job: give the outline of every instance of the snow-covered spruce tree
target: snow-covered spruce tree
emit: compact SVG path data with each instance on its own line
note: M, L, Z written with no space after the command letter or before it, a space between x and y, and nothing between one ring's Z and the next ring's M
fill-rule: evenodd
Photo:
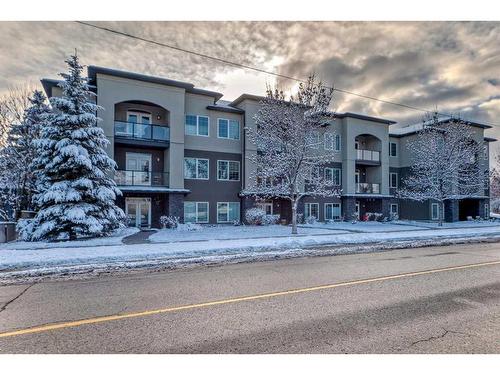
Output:
M7 140L7 146L0 151L0 185L4 187L2 194L3 201L7 201L13 210L13 215L12 219L18 220L21 210L28 210L32 209L32 197L36 189L35 177L32 162L37 156L35 144L40 135L40 130L47 118L50 109L46 103L46 98L41 91L35 90L29 98L30 105L24 112L22 122L10 125Z
M481 162L483 145L476 142L471 127L465 122L459 119L454 119L444 122L438 118L437 114L433 114L424 119L423 126L414 140L408 141L407 146L414 161L407 177L403 180L402 187L398 193L399 197L419 201L430 200L440 204L439 224L441 227L444 217L444 205L446 201L466 198L478 195L484 195L485 179L484 169Z
M305 84L300 84L297 95L287 99L284 93L277 88L273 89L268 87L266 97L261 101L259 110L255 117L255 129L247 129L247 133L251 142L255 144L257 152L249 157L256 168L251 178L253 182L243 193L259 198L282 198L290 201L292 210L292 234L297 234L297 212L298 204L304 196L339 196L340 191L330 176L325 175L324 167L335 159L333 153L323 151L321 147L323 143L319 135L324 132L326 120L333 117L329 107L333 94L333 90L324 86L321 82L316 83L314 75L309 77Z
M103 131L97 124L98 120L96 113L99 107L89 100L95 95L89 90L86 78L82 77L83 68L79 63L77 56L72 55L66 62L69 67L69 73L62 73L63 81L60 85L63 92L61 97L55 97L50 100L53 112L47 125L41 129L41 138L37 143L40 154L35 163L44 168L40 170L38 182L46 188L35 196L34 201L39 210L35 218L23 228L24 238L30 240L45 240L68 239L73 240L79 237L90 237L103 236L122 225L125 214L115 204L116 195L122 194L108 174L116 168L116 164L106 153L104 149L108 143Z

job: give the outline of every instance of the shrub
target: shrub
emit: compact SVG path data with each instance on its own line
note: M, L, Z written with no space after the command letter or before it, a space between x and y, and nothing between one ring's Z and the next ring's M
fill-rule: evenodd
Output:
M399 220L399 215L396 213L391 212L390 215L389 220L392 221Z
M262 224L265 225L274 225L278 224L280 219L280 215L267 215L267 214L263 216L262 220Z
M165 215L160 217L160 223L164 229L174 229L178 227L179 223L179 217L175 216L169 216Z
M297 223L302 223L300 224L304 223L304 214L302 213L298 213L297 216Z
M261 225L263 224L264 216L266 216L266 214L264 210L263 209L254 207L245 211L245 219L248 224L253 225Z
M317 218L314 216L308 216L305 220L306 223L309 224L315 224L317 222Z

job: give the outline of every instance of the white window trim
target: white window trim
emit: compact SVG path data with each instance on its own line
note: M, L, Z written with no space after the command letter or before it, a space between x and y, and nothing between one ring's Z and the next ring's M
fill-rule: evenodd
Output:
M397 157L398 155L398 144L395 142L389 142L390 146L389 144L389 156L392 157ZM392 144L396 145L395 146L396 154L394 155L392 155Z
M390 213L393 213L392 207L396 206L394 207L396 207L396 211L395 213L399 215L399 204L395 203L391 203L390 206Z
M389 187L392 188L398 188L398 173L396 172L390 172L389 175ZM396 186L392 186L392 175L395 175L396 177Z
M151 227L151 216L152 212L151 211L152 209L151 198L145 197L144 198L138 197L126 197L125 200L125 211L127 219L128 217L128 203L138 203L147 202L149 206L148 209L148 223L147 227ZM136 223L137 221L137 216L136 217ZM137 214L137 210L136 213Z
M205 160L208 162L207 165L207 178L203 178L195 177L196 178L190 177L186 177L185 171L185 168L184 170L184 179L193 180L209 180L210 176L210 159L191 157L184 157L184 162L183 167L184 169L185 167L185 159L195 159L196 161L196 176L198 176L198 161L201 160Z
M431 220L439 220L440 216L440 207L439 203L431 203ZM434 217L434 212L433 207L436 206L437 206L437 217Z
M342 147L342 139L340 134L334 134L334 143L333 148L334 146L334 151L339 152L341 151ZM337 150L336 146L337 142L336 143L337 138L338 136L339 142L339 146Z
M266 206L271 208L270 213L271 211L270 215L273 215L273 203L271 202L258 202L257 204L256 202L256 207L261 209L265 212L267 212Z
M319 208L319 203L316 203L313 202L309 203L305 203L305 206L310 206L308 207L315 206L317 207L317 216L314 217L318 220L319 220L319 213L320 215ZM306 213L306 209L304 206L304 216ZM305 216L305 218L306 220L308 216ZM311 210L309 207L309 211L311 212ZM310 214L309 216L311 216Z
M334 185L335 186L341 186L342 184L342 170L341 168L333 167L325 167L324 170L324 175L326 180L326 170L332 170L332 178L334 175L333 171L338 170L339 172L339 183Z
M230 140L235 141L240 141L241 137L241 129L240 122L241 121L232 119L224 118L217 118L217 138L222 139ZM226 137L220 137L219 134L219 120L226 120L228 123L228 136ZM237 139L229 137L229 133L230 123L232 121L237 121L238 123L238 137Z
M126 114L127 118L127 123L129 122L128 120L129 114L131 114L135 115L139 118L140 116L149 117L149 119L150 123L147 125L152 125L152 114L149 112L142 112L138 110L127 110ZM142 122L138 123L135 124L142 124Z
M210 219L210 206L209 202L205 201L186 201L183 203L195 203L195 207L196 217L195 223L209 223ZM198 204L202 203L201 204L207 203L207 221L199 221L198 218L199 214L198 216L199 209L198 211ZM183 210L185 210L185 207L183 207Z
M184 127L185 131L184 134L188 136L194 136L205 137L209 137L210 135L210 117L205 115L198 115L186 113L184 117ZM195 116L196 118L196 134L187 134L186 131L186 116ZM207 130L207 135L205 135L199 134L199 118L201 117L206 118L208 119Z
M240 220L241 214L241 206L240 202L217 202L217 223L229 223L233 221L229 220L229 204L238 204L240 212L240 217L236 220ZM219 204L227 204L228 209L227 210L227 220L223 221L220 221L219 218Z
M217 180L220 181L225 181L236 182L241 180L241 165L240 161L230 160L217 160ZM229 179L229 162L233 162L238 163L238 178L237 180L233 180ZM220 179L219 176L219 162L227 162L228 168L228 174L227 172L228 178L226 179Z
M335 136L333 133L325 132L324 135L324 150L330 151L334 151L335 149Z
M339 220L342 216L342 207L341 203L330 202L324 204L324 219L325 221L330 220ZM339 214L338 218L334 218L328 219L326 213L327 215L327 206L330 205L338 205L340 212L340 216ZM333 208L332 210L332 215L333 213Z

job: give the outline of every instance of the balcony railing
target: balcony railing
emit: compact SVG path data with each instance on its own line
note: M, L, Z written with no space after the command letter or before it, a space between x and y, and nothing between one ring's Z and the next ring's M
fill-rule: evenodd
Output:
M123 170L116 170L114 175L114 179L117 185L122 186L156 186L169 187L169 172L153 172L145 171Z
M164 125L145 124L121 121L115 121L114 130L114 135L117 137L129 138L134 139L145 140L149 140L161 142L168 142L170 138L170 130L168 126Z
M356 183L356 193L359 194L380 194L380 184L370 183Z
M365 150L361 149L357 149L356 152L356 160L362 160L367 161L380 162L380 152L378 151Z

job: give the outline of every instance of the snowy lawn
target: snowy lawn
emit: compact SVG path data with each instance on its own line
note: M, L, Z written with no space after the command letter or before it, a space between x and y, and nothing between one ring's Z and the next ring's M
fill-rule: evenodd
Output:
M122 244L122 239L127 236L137 233L140 229L128 227L116 230L111 236L107 237L87 239L83 239L74 241L48 242L41 241L39 242L29 242L19 241L0 244L0 254L5 250L36 250L54 248L65 248L70 247L74 248L81 247L92 247L114 245Z
M329 254L336 254L360 251L352 248L357 245L362 248L372 244L374 248L397 246L414 247L420 244L432 244L449 239L500 238L500 226L491 227L487 226L477 228L454 228L438 230L426 229L394 232L348 233L331 232L295 236L216 240L208 240L132 245L56 248L32 250L4 249L0 250L0 282L9 282L23 278L32 278L63 273L72 274L95 272L142 267L174 266L193 264L221 263L238 259L266 259L321 254L322 249L314 249L315 246L330 245Z
M393 222L399 225L424 228L435 229L461 228L470 228L493 227L500 227L500 221L462 221L449 223L443 222L441 227L437 222L425 222L409 221L402 220L398 221Z
M206 240L218 240L262 238L291 236L291 227L279 225L257 226L231 226L233 225L203 226L195 225L196 230L184 230L185 226L181 225L180 229L176 230L172 229L166 229L160 230L153 234L149 238L150 242L156 243L171 242L197 241ZM344 230L332 230L328 228L314 227L309 228L299 228L299 236L310 235L336 234L348 233Z
M399 231L422 230L422 227L417 226L409 224L401 225L399 223L385 223L373 221L366 222L358 222L354 223L348 222L340 222L322 223L320 222L312 224L302 224L299 228L299 232L305 228L329 229L332 230L342 230L356 232L388 232Z

